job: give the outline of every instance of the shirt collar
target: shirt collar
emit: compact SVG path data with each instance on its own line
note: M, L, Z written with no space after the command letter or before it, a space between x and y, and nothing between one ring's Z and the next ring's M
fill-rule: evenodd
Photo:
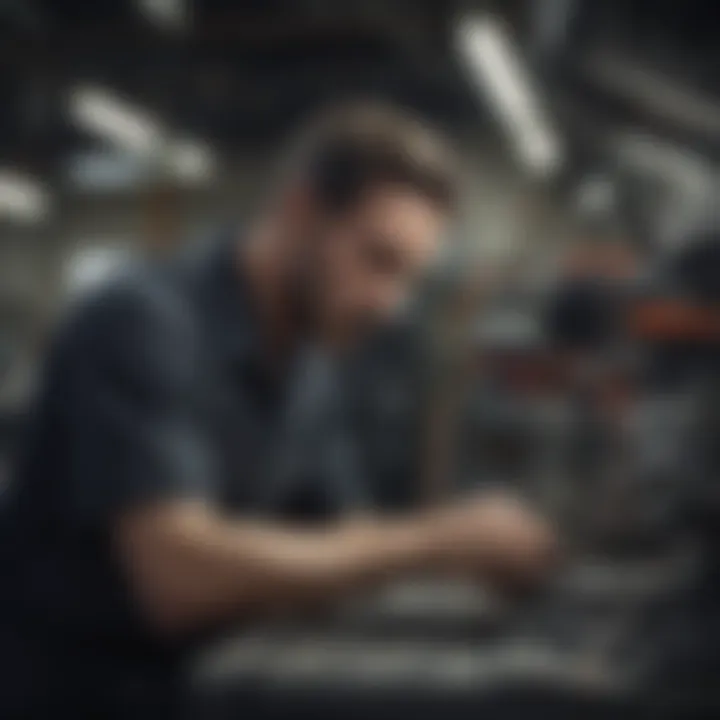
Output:
M197 270L198 287L212 341L227 360L233 364L255 361L261 357L262 348L257 320L253 312L247 284L237 259L237 249L240 236L237 232L225 232L199 248L199 258L192 263Z
M274 373L267 371L269 366L264 336L255 311L247 279L238 260L238 243L242 243L242 235L237 231L225 232L199 248L201 261L192 263L199 271L199 287L205 318L210 334L210 340L229 364L236 368L243 367L260 375L278 378ZM330 367L335 365L318 350L311 347L301 347L296 350L286 364L284 375L293 376L309 363L317 371L323 363Z

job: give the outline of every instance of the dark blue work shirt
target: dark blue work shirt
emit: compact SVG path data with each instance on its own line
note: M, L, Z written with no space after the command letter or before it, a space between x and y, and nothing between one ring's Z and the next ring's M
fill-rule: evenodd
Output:
M32 425L29 447L3 508L5 547L1 586L11 609L4 615L16 623L20 644L57 663L115 667L124 662L128 667L165 657L168 648L154 638L137 615L111 547L110 531L119 514L144 504L186 498L207 500L225 511L311 518L336 513L361 501L361 491L353 476L352 446L344 428L334 368L318 353L300 352L284 372L273 371L246 287L233 256L233 242L225 241L188 252L168 266L135 268L83 300L65 323L54 343Z

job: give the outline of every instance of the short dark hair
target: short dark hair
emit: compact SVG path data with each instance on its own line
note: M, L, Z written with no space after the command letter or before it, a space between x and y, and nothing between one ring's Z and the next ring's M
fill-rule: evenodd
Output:
M445 211L451 210L456 199L458 180L458 163L455 155L443 136L413 114L388 105L371 102L353 102L325 110L313 118L300 134L292 153L292 170L311 184L316 195L325 206L334 211L341 211L351 206L370 188L384 184L394 184L409 187L426 197Z

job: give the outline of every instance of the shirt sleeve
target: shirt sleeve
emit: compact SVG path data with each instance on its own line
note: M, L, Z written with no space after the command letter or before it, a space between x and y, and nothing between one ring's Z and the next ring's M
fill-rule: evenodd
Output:
M188 314L179 299L158 289L124 285L110 290L89 302L68 334L62 375L67 392L61 412L65 421L69 471L67 492L68 510L84 519L98 521L143 504L176 498L210 498L213 490L213 458L198 416L198 393L199 381L198 346Z

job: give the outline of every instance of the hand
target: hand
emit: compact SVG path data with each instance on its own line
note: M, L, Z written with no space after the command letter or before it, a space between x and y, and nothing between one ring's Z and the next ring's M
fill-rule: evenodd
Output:
M549 524L517 499L505 494L483 494L439 511L430 521L437 566L442 570L455 571L481 577L506 589L518 589L538 584L548 576L554 566L557 555L557 543L555 533Z

